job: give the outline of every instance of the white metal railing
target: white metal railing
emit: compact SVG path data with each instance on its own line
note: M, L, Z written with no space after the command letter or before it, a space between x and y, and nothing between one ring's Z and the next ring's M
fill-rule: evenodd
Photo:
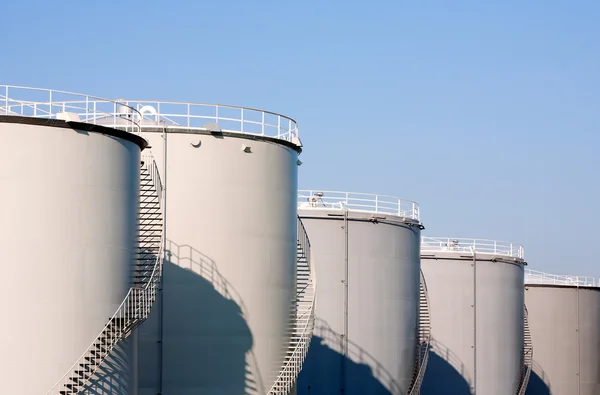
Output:
M310 242L305 228L299 216L297 222L298 231L297 264L299 268L309 269L309 273L301 275L306 284L302 288L298 290L294 304L296 311L295 315L296 319L292 326L290 348L283 366L268 393L270 395L288 395L292 389L302 368L305 359L312 339L315 323L316 279L314 267L310 257ZM297 278L301 276L298 272Z
M528 315L528 311L525 305L524 307L524 337L523 348L522 365L521 374L519 380L519 386L517 391L517 395L525 395L529 381L532 368L533 360L533 347L529 325Z
M421 386L427 367L428 360L431 342L431 326L430 305L425 277L421 269L420 274L420 292L419 315L419 328L417 349L416 368L413 380L408 395L419 395L420 393Z
M78 122L96 124L109 127L117 127L133 133L139 133L138 121L142 116L136 109L121 102L77 93L46 89L17 86L0 85L0 115L7 115L51 119L59 119Z
M426 237L424 235L421 239L421 253L431 253L443 251L472 252L502 256L520 259L524 259L524 249L522 245L510 242L482 239L456 238Z
M399 216L417 221L420 219L420 209L416 202L391 196L350 192L314 190L298 190L298 208L314 208L345 209L376 214Z
M286 116L272 112L251 108L220 104L168 101L117 100L124 107L116 107L115 112L110 114L113 118L132 119L143 128L153 128L160 127L169 130L206 130L218 132L226 132L265 136L288 141L301 146L298 136L298 125L296 121ZM75 101L66 103L67 106L82 106L81 102ZM101 115L97 121L102 122Z
M146 320L156 299L160 281L162 269L164 238L164 233L161 229L160 240L156 243L159 248L154 257L153 268L148 280L143 287L134 286L130 288L123 301L105 326L90 345L67 371L46 394L53 395L74 394L82 391L83 386L87 384L95 371L119 342L129 336L133 330ZM159 174L156 163L153 159L145 164L146 168L149 172L158 196L162 195L162 185L159 178L154 177ZM76 371L86 371L86 377L77 376Z
M525 269L525 284L535 284L554 285L577 286L600 287L600 279L592 277L586 276L560 275L551 274L533 270Z

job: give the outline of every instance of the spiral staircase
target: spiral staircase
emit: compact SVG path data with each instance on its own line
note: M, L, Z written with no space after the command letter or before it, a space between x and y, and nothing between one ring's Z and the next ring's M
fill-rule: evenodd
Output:
M408 395L419 395L421 386L425 373L428 359L431 340L431 322L429 304L426 282L423 274L421 270L420 275L420 289L419 312L418 342L417 349L417 355L413 379L409 388Z
M85 392L92 378L102 364L120 342L128 337L149 315L157 294L161 276L162 266L163 227L162 186L157 166L151 154L143 153L140 172L140 182L139 231L138 235L132 286L120 306L91 344L55 385L48 391L46 395L63 395L80 394Z
M522 368L520 376L519 385L517 392L517 395L524 395L526 391L528 385L529 379L531 373L533 362L533 348L531 334L528 321L528 312L526 306L524 306L524 342L523 347Z
M293 308L290 341L283 363L283 367L267 395L288 395L295 386L297 378L307 354L313 333L315 320L314 312L315 308L316 284L315 272L310 257L310 242L302 221L298 216L297 221L298 231L296 277L296 297L292 304Z

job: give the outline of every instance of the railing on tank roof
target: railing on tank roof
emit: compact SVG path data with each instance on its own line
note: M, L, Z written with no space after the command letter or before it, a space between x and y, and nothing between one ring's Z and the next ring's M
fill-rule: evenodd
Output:
M171 101L163 101L123 100L119 99L118 102L125 106L121 108L117 108L112 115L116 117L128 117L135 118L142 128L165 127L169 129L190 130L207 130L213 132L228 132L270 137L288 141L300 146L300 141L298 137L298 125L296 121L289 117L276 113L258 109L230 105ZM81 102L69 102L68 105L81 106ZM130 113L128 109L136 109Z
M600 287L600 279L587 276L557 275L533 270L527 269L525 271L525 284L561 285L570 286Z
M375 214L390 215L398 216L411 219L416 221L420 221L420 208L416 202L391 196L350 192L314 190L298 190L298 208L311 208L346 209L353 211L366 212Z
M510 242L482 239L456 238L451 238L429 237L422 236L421 241L421 253L446 251L471 252L504 256L521 259L524 259L524 249L522 245Z
M138 122L142 115L137 110L121 102L72 92L18 86L0 85L0 115L4 115L63 120L94 124L122 129L131 132L139 133L140 128ZM126 112L130 116L123 116Z

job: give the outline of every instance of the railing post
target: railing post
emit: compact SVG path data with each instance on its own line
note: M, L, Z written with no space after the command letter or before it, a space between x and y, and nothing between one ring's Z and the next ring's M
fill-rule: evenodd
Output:
M242 134L244 131L244 108L241 108L241 116L240 127Z

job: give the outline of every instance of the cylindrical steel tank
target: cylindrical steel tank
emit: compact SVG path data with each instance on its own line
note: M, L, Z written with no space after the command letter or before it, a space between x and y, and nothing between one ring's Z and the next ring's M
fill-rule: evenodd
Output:
M525 300L528 312L529 323L534 350L534 364L526 395L600 395L600 279L578 276L554 275L526 269L525 278Z
M432 346L424 381L421 390L421 395L464 395L474 393L481 395L515 395L520 387L523 354L524 324L524 297L523 293L524 269L523 248L519 245L488 240L423 237L421 244L421 266L427 283L431 312Z
M296 270L297 230L296 203L299 143L296 123L287 117L258 110L193 103L124 102L142 112L142 135L148 140L159 167L165 188L166 251L161 300L149 319L139 330L139 395L157 394L180 395L267 394L280 372L292 338L289 331L294 309Z
M406 394L414 377L416 356L420 274L419 250L421 226L418 207L416 203L386 196L324 191L299 191L299 212L311 242L311 254L318 281L318 295L316 305L316 325L312 342L297 385L297 395L363 394Z
M123 301L130 288L138 215L138 199L140 152L146 144L142 138L126 132L83 122L79 117L86 109L74 107L65 113L65 107L52 104L51 100L70 96L61 92L27 88L1 86L0 91L0 115L0 128L0 156L4 164L0 167L0 216L2 225L3 283L0 291L5 319L0 328L0 366L1 392L7 394L34 395L47 394L64 375L73 374L72 367L98 336ZM90 382L95 394L130 394L131 343L119 342L107 363L102 365ZM85 103L88 97L71 94L70 100ZM67 387L55 387L53 394Z

